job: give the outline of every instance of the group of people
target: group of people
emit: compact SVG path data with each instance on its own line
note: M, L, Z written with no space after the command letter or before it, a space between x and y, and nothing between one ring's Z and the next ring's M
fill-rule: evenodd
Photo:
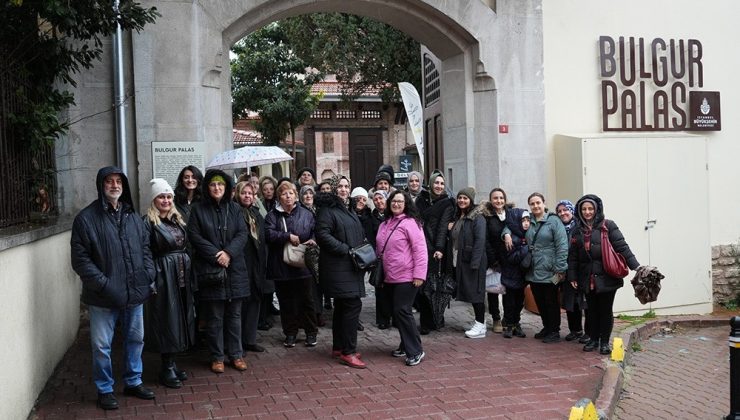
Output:
M568 315L568 341L581 340L584 351L609 352L614 294L624 280L606 275L601 264L600 226L606 225L613 248L624 256L631 270L639 266L614 221L604 219L602 200L587 194L574 205L566 200L559 202L554 215L547 210L542 193L529 195L528 210L513 208L502 188L494 188L485 202L476 205L476 191L468 186L453 196L441 171L433 170L426 187L420 172L410 172L405 188L395 189L393 167L382 165L371 188L353 187L347 177L338 174L319 182L311 168L302 169L295 180L243 175L234 186L233 178L220 170L208 170L204 176L194 165L182 168L174 189L163 179L152 179L145 217L136 216L126 175L116 167L101 168L96 179L98 198L75 217L71 241L73 267L83 281L82 300L89 307L94 380L98 391L98 405L106 410L119 407L113 391L110 349L116 321L121 322L125 351L124 394L150 400L155 394L141 383L143 348L161 353L160 383L178 389L189 376L176 365L176 355L195 345L197 333L206 341L213 373L223 373L226 365L246 371L245 353L265 351L257 342L257 329L270 329L273 294L277 295L285 348L294 348L303 329L305 347L317 346L319 327L324 325L322 309L332 309L332 357L353 368L367 367L357 348L357 331L363 329L360 318L367 280L376 288L376 325L379 329L398 328L400 339L391 356L404 358L406 366L417 366L425 357L421 337L444 326L444 318L433 311L428 279L446 275L455 280L454 298L472 304L475 320L465 334L468 338L485 338L487 328L485 320L486 303L494 321L493 330L507 338L527 336L520 323L526 285L531 288L544 328L534 336L546 343L560 341L560 296ZM354 254L368 243L374 249L383 270L358 270ZM495 274L507 290L502 296L486 292L486 279ZM297 248L307 257L297 265L287 254ZM585 330L581 325L583 311L586 315ZM499 297L503 302L503 318L499 309ZM419 326L412 312L419 310Z

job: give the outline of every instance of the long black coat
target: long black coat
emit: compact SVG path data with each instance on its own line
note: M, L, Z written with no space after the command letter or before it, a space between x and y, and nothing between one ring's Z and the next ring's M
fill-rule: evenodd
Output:
M90 204L75 217L71 234L71 263L74 270L80 277L82 284L81 301L88 305L110 308L124 308L139 305L149 297L155 272L146 225L133 209L128 180L119 168L107 167L99 170L96 181L98 199ZM103 193L103 181L107 175L120 174L123 181L122 195L119 199L119 211L112 215ZM120 217L120 227L115 220Z
M250 274L250 288L251 294L261 295L275 292L275 286L273 281L267 279L267 272L268 248L266 244L265 231L265 222L257 207L254 205L249 208L242 207L242 213L249 232L250 229L246 213L248 212L254 217L257 239L254 238L250 231L245 249L245 255L247 264Z
M431 200L431 196L427 196L428 202L419 205L424 234L427 243L428 261L428 276L437 272L439 265L434 263L433 254L437 251L443 252L444 257L441 263L443 267L447 267L446 262L447 253L448 223L452 221L455 209L454 200L446 194ZM422 196L417 200L423 200Z
M222 171L208 171L204 179L203 186L204 201L194 204L188 225L188 234L193 250L193 269L197 276L203 267L212 266L218 266L216 256L217 252L224 250L229 254L231 261L227 271L228 277L225 283L219 286L212 286L204 287L199 284L199 300L225 300L250 296L249 274L246 264L244 252L248 234L246 224L241 213L241 207L231 200L232 188L231 178ZM222 199L218 203L209 196L208 187L211 178L216 175L221 175L226 181L225 193ZM224 241L222 239L222 231L225 226Z
M297 202L291 213L286 213L279 204L267 213L265 220L265 236L268 247L267 278L274 281L281 281L301 279L313 277L307 268L301 268L290 266L283 262L283 248L289 241L290 234L298 235L301 244L314 238L314 230L315 220L312 212ZM287 226L287 233L284 226Z
M571 237L568 261L568 281L577 281L579 289L584 293L589 293L592 275L596 293L610 292L622 287L624 283L623 279L610 276L604 272L601 255L601 226L605 223L608 230L608 236L613 248L625 258L630 269L634 270L639 267L639 263L630 249L616 223L611 220L604 220L603 206L600 197L593 195L586 195L579 200L576 205L576 210L579 223ZM580 211L581 205L586 198L596 202L596 214L591 228L582 217ZM585 250L585 240L590 238L590 251Z
M186 230L182 226L166 221L156 225L147 220L150 235L150 241L156 269L155 286L156 293L149 299L144 309L146 346L148 350L164 353L175 353L185 351L194 343L195 331L195 320L194 303L191 270L191 261L186 249L187 239L178 245L175 238L165 224L179 230L186 239ZM179 286L184 283L184 287Z
M317 198L318 209L315 233L317 243L321 250L319 261L320 273L320 284L325 294L330 297L345 298L361 297L365 295L364 278L364 272L356 269L349 254L351 248L361 245L365 240L365 232L356 214L348 210L337 196L327 193L318 193Z
M457 255L457 266L452 269L452 240L448 241L447 261L450 268L449 272L453 272L457 281L456 299L462 301L470 303L483 303L485 299L485 281L486 271L488 267L485 249L486 227L485 220L476 208L458 222L463 224L460 233L457 243L458 248Z

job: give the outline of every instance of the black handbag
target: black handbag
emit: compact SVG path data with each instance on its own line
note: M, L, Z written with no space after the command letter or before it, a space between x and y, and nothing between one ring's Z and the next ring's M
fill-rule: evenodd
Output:
M376 265L377 261L377 257L375 251L371 245L367 241L361 245L350 249L349 253L355 266L358 270L363 271L368 269Z
M195 265L200 268L195 273L196 279L200 288L215 287L223 285L227 278L227 270L225 267L213 265L208 263Z
M378 256L377 255L377 259L369 280L368 280L371 286L378 287L382 286L385 278L384 269L382 259L382 254ZM388 242L393 233L400 224L401 221L399 221L388 236L385 242L383 248L384 252Z

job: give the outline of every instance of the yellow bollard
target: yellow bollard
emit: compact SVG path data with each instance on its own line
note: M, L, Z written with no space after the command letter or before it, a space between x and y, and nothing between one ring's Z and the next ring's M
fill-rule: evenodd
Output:
M611 360L621 362L624 360L624 347L622 338L616 336L613 340L613 347L611 355Z
M575 406L572 407L570 413L568 420L598 420L599 416L596 408L594 404L589 399L585 398L578 401Z

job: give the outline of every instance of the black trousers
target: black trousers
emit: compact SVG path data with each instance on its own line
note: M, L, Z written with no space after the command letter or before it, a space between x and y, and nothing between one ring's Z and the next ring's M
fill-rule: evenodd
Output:
M393 298L391 290L388 286L388 284L383 284L382 287L375 287L376 299L376 324L381 324L390 325L391 317L393 314Z
M585 329L583 326L583 311L579 306L578 302L574 302L574 311L566 311L568 326L570 332L574 333L585 330L588 335L589 320L588 322L588 312L586 309L586 316Z
M247 345L251 345L256 344L257 330L261 304L262 299L261 295L253 291L253 294L243 300L241 317L242 325L242 345L243 349Z
M613 327L613 304L616 294L616 290L610 292L598 293L598 294L591 290L586 296L588 308L586 312L587 321L586 324L586 333L594 340L600 339L603 344L608 343L610 338Z
M517 289L507 288L506 293L502 297L504 311L503 316L503 322L504 326L510 326L512 327L520 323L522 310L524 306L524 288Z
M499 305L499 295L494 293L487 293L487 300L489 313L491 314L494 321L501 320L501 315Z
M540 314L544 329L548 332L559 332L561 323L560 314L560 306L558 303L558 286L550 282L545 283L531 283L531 289Z
M314 280L310 277L302 279L288 280L283 280L275 281L277 295L280 306L280 314L283 332L287 336L296 336L300 328L304 329L307 335L316 335L318 330L317 323L317 318L313 300L314 294Z
M404 350L408 356L415 356L423 352L420 335L412 312L412 305L419 290L410 281L405 283L385 284L384 288L387 288L392 298L393 316L399 331L401 342L399 348Z
M418 293L416 299L416 304L419 314L420 327L424 329L435 330L436 328L433 321L433 315L432 310L431 303L428 298L424 293Z
M205 318L207 323L206 330L206 340L212 361L224 361L226 356L232 360L242 357L241 330L241 319L242 299L233 299L229 300L223 300L203 301L205 312Z
M341 350L342 354L347 355L353 354L357 352L357 330L362 304L360 297L348 298L338 298L334 297L334 308L332 326L332 335L333 341L332 346L332 350Z
M485 305L482 301L478 303L473 303L472 306L474 313L475 320L480 323L485 323Z

